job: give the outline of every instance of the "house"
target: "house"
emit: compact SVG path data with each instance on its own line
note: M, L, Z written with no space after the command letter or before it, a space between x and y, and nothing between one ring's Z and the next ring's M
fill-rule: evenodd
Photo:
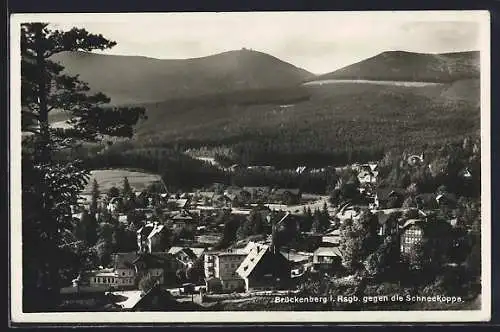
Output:
M378 172L374 171L370 171L372 170L370 169L366 170L362 170L358 173L357 177L361 185L362 184L374 184L377 182L377 178Z
M136 288L138 283L142 277L149 275L154 277L162 284L171 279L172 276L175 276L175 271L181 266L174 256L165 252L141 253L129 252L127 253L118 253L113 256L114 266L114 270L117 280L116 286L122 288Z
M138 256L138 253L134 252L130 252L126 253L118 253L113 256L114 271L118 280L117 284L124 288L134 287L136 283L135 276L136 278L136 269L133 263Z
M220 234L202 234L204 235L195 236L195 240L197 243L209 246L217 245L216 244L220 242L221 236Z
M298 174L302 174L305 171L307 167L305 166L298 166L296 169L296 173Z
M229 208L232 206L232 202L231 198L226 195L222 194L216 194L212 196L211 201L212 206L218 207L221 208Z
M272 191L271 195L273 200L282 204L291 205L297 204L300 203L301 197L301 193L300 189L294 188L296 189L287 189L279 188L281 189L276 189Z
M264 165L262 166L247 166L248 171L249 170L266 171L271 171L275 170L275 168L274 166Z
M450 193L441 193L437 195L436 196L436 201L439 207L446 207L451 208L451 209L455 207L457 203L457 199L455 195Z
M243 279L236 273L237 268L238 268L248 254L248 251L244 249L229 249L225 251L215 252L209 252L205 253L204 262L204 268L207 291L211 292L224 291L233 291L243 289L245 284Z
M251 199L254 203L260 199L264 199L268 197L271 192L271 188L266 186L263 186L259 187L243 187L243 190L249 193L250 193Z
M466 180L468 180L472 179L472 173L470 169L471 168L466 167L459 172L459 176Z
M312 265L312 261L313 257L312 253L297 252L292 250L286 251L281 251L281 253L288 261L290 265L291 278L297 278L303 275Z
M164 276L166 267L171 267L175 266L173 262L168 262L171 264L168 264L165 258L158 255L146 254L140 254L132 263L136 270L136 274L138 281L142 278L149 275L155 278L160 284L164 284Z
M231 206L235 206L249 204L251 201L251 194L247 191L240 189L240 190L229 192L227 192L223 195L228 198L231 203Z
M92 271L87 275L89 286L94 287L101 287L99 286L111 287L130 286L134 284L134 279L130 280L123 278L119 278L117 272L113 269L102 269L100 270Z
M190 198L171 198L167 200L167 204L173 208L174 208L177 210L184 210L189 208L190 202Z
M223 194L227 196L234 194L238 194L242 189L241 187L237 186L229 186L224 190Z
M191 267L197 259L201 257L205 251L205 248L183 247L176 246L169 248L168 253L172 255L185 267Z
M377 188L374 199L374 204L375 208L380 209L400 208L404 200L404 190L396 188Z
M339 247L325 247L321 246L314 251L313 258L313 265L316 270L320 270L320 269L336 267L341 265L342 261L342 256Z
M336 246L340 244L340 240L341 236L340 233L340 229L336 229L327 233L322 236L322 243L328 243L328 244Z
M406 158L407 163L412 166L416 166L421 165L424 163L424 154L422 153L419 155L411 155Z
M160 284L157 283L140 298L133 306L130 310L135 312L148 311L148 312L155 311L184 311L200 311L205 309L201 306L192 302L180 302L175 299L170 292L162 288Z
M189 212L185 211L181 211L180 213L177 213L172 216L171 217L171 221L172 229L175 230L179 230L185 228L190 229L188 230L193 231L195 227L194 223L195 219L194 218Z
M159 225L157 221L153 223L149 223L140 228L137 232L137 241L138 247L140 252L155 252L162 251L166 248L162 248L162 233L166 231L165 225Z
M72 286L61 288L59 297L60 303L57 308L57 310L66 312L77 311L81 312L84 311L119 311L120 309L107 294L109 290L109 286L104 285L96 286L85 286L77 284L72 285Z
M414 248L417 244L421 242L424 234L424 221L421 219L409 219L401 226L400 231L400 252L405 255L410 253Z
M393 235L397 233L398 231L398 221L396 220L391 220L391 214L382 212L378 212L380 213L377 213L378 222L379 226L378 235L383 237Z
M274 289L277 288L279 289L288 286L291 278L291 269L288 261L281 252L274 250L272 245L256 243L252 247L248 254L237 269L236 272L244 281L245 291L256 290Z
M361 215L361 209L352 205L353 204L347 203L341 207L339 212L336 214L336 218L338 218L341 222L347 219L355 219L360 217Z
M120 214L118 217L118 222L126 225L128 224L128 216L123 214Z
M121 197L112 197L107 206L107 208L108 212L113 213L114 213L118 210L119 206L123 204L123 201Z
M159 256L162 254L142 254L131 252L129 253L118 253L113 256L114 264L113 268L99 270L88 273L86 277L91 287L101 287L103 286L121 289L131 289L136 288L139 281L143 276L148 275L154 276L160 283L164 283L164 272L172 269L176 270L175 260L166 256Z
M422 209L433 210L439 208L438 203L436 199L436 195L432 193L421 193L415 196L415 200L417 208Z

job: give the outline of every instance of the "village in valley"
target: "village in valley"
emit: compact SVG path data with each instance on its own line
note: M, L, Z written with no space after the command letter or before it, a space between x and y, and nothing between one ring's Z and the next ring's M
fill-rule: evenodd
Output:
M196 14L141 16L114 22L67 21L20 23L21 146L19 167L22 175L10 195L21 195L21 204L11 220L16 258L12 259L13 295L22 295L21 313L128 311L194 312L269 311L360 311L483 310L490 304L482 299L483 226L490 221L482 220L482 194L487 176L481 163L489 162L481 113L482 79L480 69L479 24L471 21L387 20L384 15L370 22L355 14L344 21L336 18L341 12L311 17L305 13L207 13L207 20Z
M171 192L161 178L148 184L141 183L138 191L126 176L106 190L94 179L90 191L81 196L81 205L74 207L73 216L79 224L73 233L68 232L64 246L76 247L93 253L93 259L75 268L73 277L61 291L66 309L82 307L81 298L89 300L101 310L139 311L144 310L242 310L255 301L265 301L260 310L280 310L270 302L273 297L305 294L314 295L326 284L330 297L365 294L372 296L387 296L419 289L418 280L444 275L441 279L424 288L427 294L445 292L450 274L461 279L453 289L456 293L457 285L477 283L473 273L467 281L459 271L466 270L466 276L478 263L470 252L477 245L479 209L478 202L459 193L477 191L479 150L477 143L466 138L456 157L463 159L443 161L442 157L419 154L387 155L382 161L319 169L310 169L304 166L288 171L303 176L320 172L329 172L332 183L327 194L304 193L300 188L283 188L268 186L246 187L218 183L188 192ZM418 187L440 179L447 183L457 183L455 193L442 184L435 192L426 192ZM247 166L246 172L273 172L273 167ZM406 187L393 185L398 182L409 183ZM335 305L357 305L347 301ZM395 283L400 288L391 290Z

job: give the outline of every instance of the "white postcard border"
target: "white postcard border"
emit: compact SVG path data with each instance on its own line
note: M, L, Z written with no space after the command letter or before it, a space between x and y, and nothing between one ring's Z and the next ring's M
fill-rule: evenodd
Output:
M20 22L62 20L75 23L79 22L97 21L106 22L128 20L137 15L165 15L165 13L100 13L82 14L78 13L36 14L11 14L10 31L10 158L10 310L12 323L219 323L274 322L284 323L317 322L325 323L332 322L461 322L488 321L491 317L491 215L490 102L490 13L484 9L473 11L397 11L343 12L341 14L371 17L375 15L386 15L388 19L396 20L410 16L420 21L474 21L480 24L481 47L480 51L481 71L481 159L482 202L481 206L482 228L482 276L481 309L472 311L370 311L354 312L338 311L316 312L259 311L241 312L237 311L227 312L100 312L78 313L59 312L55 313L22 313L22 264L21 157L20 153L21 148L20 85L20 28ZM216 13L220 15L279 15L284 13L254 12L252 13ZM309 15L325 15L329 12L310 12ZM185 15L189 13L169 13L169 15ZM297 12L285 14L297 15ZM202 15L206 13L197 13L193 15Z

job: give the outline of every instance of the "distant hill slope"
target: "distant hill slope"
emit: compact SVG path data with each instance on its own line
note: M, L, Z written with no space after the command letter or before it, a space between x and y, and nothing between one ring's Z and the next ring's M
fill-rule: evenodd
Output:
M165 60L134 56L126 56L106 55L82 52L66 52L55 55L52 59L61 63L69 74L79 74L82 80L88 83L92 90L102 92L110 96L112 104L131 104L163 101L175 98L243 90L293 86L312 78L314 75L270 55L256 51L243 49L236 51L230 51L205 57L180 60Z
M263 90L261 95L254 94L249 98L243 94L228 96L207 96L182 100L174 100L143 105L147 108L148 119L138 125L136 129L137 134L132 143L136 148L167 146L177 143L183 146L235 146L242 142L262 146L266 152L261 156L276 155L286 153L326 152L350 146L354 149L384 147L406 147L438 143L476 133L479 129L479 99L478 79L418 87L343 83L312 86L274 92L272 98Z
M315 77L313 80L352 79L379 80L412 81L435 82L450 82L464 79L479 78L479 51L433 54L416 53L401 51L388 51L367 59L332 72Z

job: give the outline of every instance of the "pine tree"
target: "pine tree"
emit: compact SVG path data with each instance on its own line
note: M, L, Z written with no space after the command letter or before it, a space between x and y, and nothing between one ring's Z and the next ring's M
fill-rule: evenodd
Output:
M100 35L92 34L83 29L74 28L69 31L50 30L47 23L27 23L21 25L21 77L22 129L24 134L22 162L23 166L23 221L23 266L29 266L23 272L24 310L44 310L57 304L60 285L60 263L57 258L61 249L60 233L71 227L71 205L78 205L78 196L88 181L89 171L83 167L81 161L71 156L72 151L85 141L96 142L107 136L132 137L133 127L144 114L144 108L115 108L106 106L111 100L102 93L91 94L87 84L79 80L78 76L70 76L63 73L64 67L52 60L52 56L58 53L69 51L87 51L108 49L116 44ZM49 113L55 110L64 111L68 116L68 129L52 129L49 122ZM40 297L47 301L38 301Z
M127 177L124 177L123 182L122 196L125 198L129 198L130 194L132 193L132 189L129 182Z
M95 178L92 185L91 197L90 212L90 213L95 216L96 213L99 212L98 209L98 203L100 196L99 186Z

